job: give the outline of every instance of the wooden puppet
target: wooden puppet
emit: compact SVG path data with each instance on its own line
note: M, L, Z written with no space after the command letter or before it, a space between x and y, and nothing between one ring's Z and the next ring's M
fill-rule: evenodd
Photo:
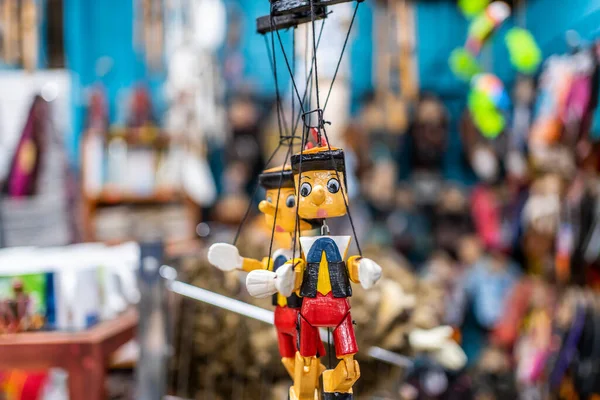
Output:
M265 171L259 175L259 183L266 191L266 198L258 204L260 211L264 214L268 225L274 228L274 232L286 232L293 233L296 227L296 198L292 171L288 168L277 167ZM280 354L282 358L282 362L290 376L294 378L294 360L297 344L296 326L298 318L298 314L302 301L295 293L285 297L277 293L273 287L270 291L263 287L258 288L257 293L251 290L254 286L249 281L249 289L255 297L266 297L273 294L273 304L275 308L275 325L277 332ZM216 243L211 246L208 253L209 262L223 271L230 271L235 269L247 271L262 270L276 271L292 257L292 251L288 249L278 249L274 251L272 257L267 257L262 260L241 257L236 246L225 243ZM311 224L307 221L300 219L300 230L308 230L312 228Z
M254 271L248 275L248 288L252 293L250 282L254 285L274 286L278 292L286 296L294 292L303 298L299 319L299 350L296 354L294 384L290 389L290 400L311 400L315 398L320 374L318 357L323 355L319 327L332 328L337 359L341 360L335 369L326 370L323 374L324 400L343 399L353 399L352 388L360 376L359 364L353 357L358 351L350 310L349 297L353 294L350 281L361 284L365 289L371 288L381 277L381 267L372 260L357 255L345 260L351 236L328 236L326 218L343 217L347 212L344 151L327 146L312 148L292 156L292 167L298 195L298 214L300 218L323 220L322 235L313 237L300 237L301 257L288 262L274 273L267 271Z

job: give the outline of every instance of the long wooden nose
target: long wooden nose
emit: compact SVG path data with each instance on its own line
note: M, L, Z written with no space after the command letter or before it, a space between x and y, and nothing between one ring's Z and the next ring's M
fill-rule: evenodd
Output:
M265 200L262 200L259 204L259 209L262 213L267 215L274 216L276 212L276 207L271 203Z
M318 186L315 186L312 192L311 200L315 205L320 206L325 200L325 189L320 185L316 185Z

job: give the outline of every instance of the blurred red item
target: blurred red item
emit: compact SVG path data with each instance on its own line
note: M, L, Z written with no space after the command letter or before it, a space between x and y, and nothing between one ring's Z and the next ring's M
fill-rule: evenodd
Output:
M10 400L39 400L44 386L47 380L47 372L28 372L17 370L13 371L0 371L0 395L4 396L3 399Z
M490 339L493 344L507 348L511 348L514 344L519 334L521 328L521 324L529 308L530 301L533 291L533 287L532 282L528 279L524 279L517 284L506 301L504 309L504 315L493 330Z
M149 125L153 122L152 110L152 106L149 91L144 87L138 87L133 93L131 101L131 106L128 124L130 128L138 128Z
M502 238L501 222L500 207L493 189L487 186L481 185L474 189L471 196L472 214L477 233L482 242L488 250L504 251L505 247Z
M100 87L96 87L91 94L89 102L87 127L90 129L96 129L104 133L108 128L109 120L108 112L104 90Z
M571 258L573 250L573 242L574 240L571 225L565 224L560 226L556 239L556 246L555 265L556 277L559 282L564 283L568 281L571 275Z
M314 141L314 143L310 142L307 139L307 142L305 146L305 150L307 150L311 149L316 146L317 147L328 147L328 143L324 135L322 137L316 128L311 128L311 134Z
M600 272L598 269L594 268L588 268L587 272L586 273L586 283L588 287L597 292L600 292Z

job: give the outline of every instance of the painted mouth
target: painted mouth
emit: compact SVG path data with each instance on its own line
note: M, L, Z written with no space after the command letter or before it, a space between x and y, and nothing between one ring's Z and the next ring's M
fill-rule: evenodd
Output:
M276 225L276 232L281 233L286 231L279 225Z
M317 217L320 218L326 218L328 214L326 210L322 209L318 209L317 212Z

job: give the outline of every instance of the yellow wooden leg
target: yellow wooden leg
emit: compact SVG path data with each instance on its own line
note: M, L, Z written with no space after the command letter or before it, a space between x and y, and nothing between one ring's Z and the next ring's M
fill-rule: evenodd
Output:
M354 360L353 355L348 356L344 356L334 370L328 370L323 373L323 380L324 392L331 393L337 392L338 393L352 393L352 388L354 384L360 377L360 370L358 362Z
M321 383L319 378L317 381L317 398L318 400L322 400L323 396L322 397ZM327 369L320 359L319 360L319 376L324 373Z
M290 400L315 400L318 396L317 391L318 381L320 373L320 365L319 360L315 357L302 357L299 352L296 352L294 372L294 383L290 390Z
M295 376L294 372L295 364L295 359L292 357L285 357L281 359L281 361L289 375L292 380L293 380Z

